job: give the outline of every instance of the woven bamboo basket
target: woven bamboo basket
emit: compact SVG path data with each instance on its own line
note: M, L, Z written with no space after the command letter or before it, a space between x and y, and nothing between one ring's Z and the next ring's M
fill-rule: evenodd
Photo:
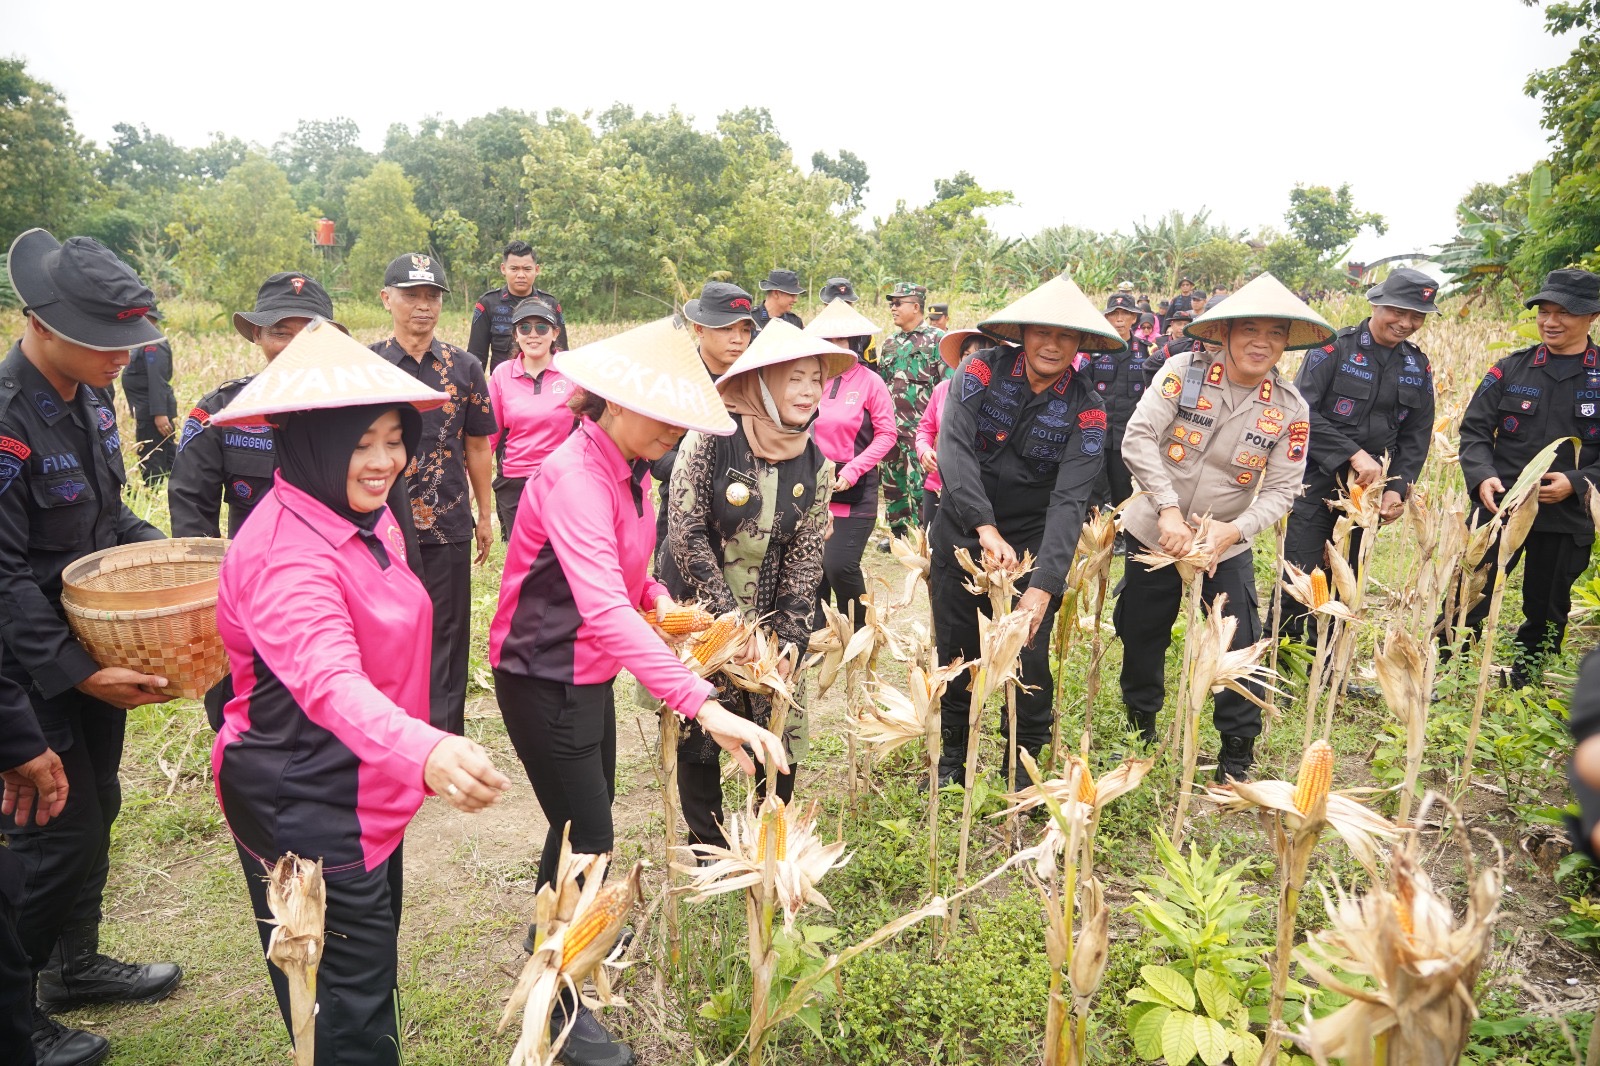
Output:
M89 554L69 565L63 572L62 603L73 632L101 667L119 666L166 677L170 684L161 692L172 697L199 698L226 675L229 663L215 622L219 569L228 541L210 538L182 538L124 545Z

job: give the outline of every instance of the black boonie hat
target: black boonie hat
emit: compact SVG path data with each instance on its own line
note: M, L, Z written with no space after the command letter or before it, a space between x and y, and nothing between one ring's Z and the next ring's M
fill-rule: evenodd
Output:
M827 279L820 293L820 300L824 305L834 299L842 299L849 303L853 304L858 301L858 297L850 281L842 277L835 277Z
M281 272L272 275L263 282L258 292L254 309L248 312L240 311L233 314L232 321L237 331L248 340L255 341L254 327L269 328L288 318L323 318L348 335L348 329L333 320L333 305L327 292L316 280L298 272Z
M684 308L684 314L690 321L709 328L722 328L742 319L750 321L754 326L753 302L750 294L738 286L728 282L707 282L703 287L700 297L687 302Z
M1365 295L1369 303L1378 306L1387 306L1424 313L1440 313L1433 300L1438 288L1438 282L1427 274L1411 268L1402 268L1394 271L1383 281L1369 289Z
M99 351L119 351L163 341L162 331L147 318L155 303L154 294L121 259L91 237L72 237L62 244L41 227L22 232L11 245L6 266L11 283L27 311L39 319L48 329L75 345Z
M1600 275L1579 269L1561 269L1547 273L1539 292L1525 302L1525 307L1532 308L1543 301L1559 305L1572 315L1584 315L1600 313Z
M398 257L389 264L384 277L384 287L403 288L429 286L438 288L445 292L450 292L441 265L427 255L420 253L407 253Z
M1109 295L1103 313L1107 314L1119 310L1131 312L1137 315L1139 311L1136 301L1131 293L1118 291Z
M791 270L775 269L769 272L768 278L758 283L761 290L776 291L798 296L806 292L800 283L797 272Z
M558 325L560 315L550 304L537 297L530 296L521 300L514 308L511 321L515 324L529 318L539 318L553 325Z

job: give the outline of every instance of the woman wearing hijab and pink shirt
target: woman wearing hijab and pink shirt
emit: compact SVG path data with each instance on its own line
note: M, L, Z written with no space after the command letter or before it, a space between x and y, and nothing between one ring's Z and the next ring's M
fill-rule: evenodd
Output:
M878 517L879 465L897 441L893 401L884 380L871 366L858 362L826 384L812 433L821 452L837 466L829 507L833 530L825 544L822 561L823 577L818 590L819 605L832 599L839 610L849 615L857 627L865 623L865 606L859 601L867 587L860 560ZM806 327L804 332L860 354L871 337L881 330L843 299L835 299ZM812 626L823 628L820 605Z
M215 425L273 426L280 463L273 491L258 503L225 557L220 573L217 616L234 684L212 752L217 795L236 844L265 951L271 928L263 875L287 852L322 861L326 888L326 941L317 979L316 1048L318 1061L389 1066L400 1062L397 985L397 937L401 910L403 834L427 794L437 794L463 812L485 809L510 785L478 744L429 725L430 598L406 561L406 538L385 503L421 437L420 409L439 405L446 397L416 382L322 320L315 320L211 422ZM268 969L287 1025L289 1004L286 980L275 967Z
M513 336L519 349L515 357L502 361L490 377L487 390L500 427L489 439L499 465L493 488L503 541L508 540L525 482L551 452L572 433L578 419L566 404L572 393L571 385L553 365L553 347L559 334L560 312L540 298L530 296L517 304L512 313Z
M716 703L714 686L685 667L638 611L654 609L660 619L674 606L665 588L647 573L655 545L655 516L645 484L650 463L674 447L688 428L719 436L735 431L682 319L667 318L556 356L556 368L581 390L572 401L581 423L530 477L511 537L489 648L498 700L508 733L549 823L537 883L553 881L565 831L575 853L603 853L613 850L612 804L615 793L616 727L612 682L624 668L654 696L728 750L747 773L756 772L745 745L767 766L787 773L788 765L779 738ZM567 1047L568 1061L631 1063L632 1053L613 1039L586 1008L579 1008ZM552 1018L552 1029L564 1023L572 1005L565 999Z

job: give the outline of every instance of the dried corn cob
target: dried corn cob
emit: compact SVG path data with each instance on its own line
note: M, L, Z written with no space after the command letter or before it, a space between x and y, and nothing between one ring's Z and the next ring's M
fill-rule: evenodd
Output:
M779 862L787 860L787 820L783 803L780 799L776 804L771 820L774 824L774 829L776 853L775 857ZM768 837L768 818L762 818L758 835L757 864L765 863Z
M613 945L633 902L634 889L631 878L607 886L596 896L593 903L567 932L563 945L561 970L571 972L574 968L574 962L592 953L585 950L593 947L599 952L589 966L604 958Z
M657 626L670 635L680 635L697 633L712 627L716 618L702 608L695 606L678 606L669 611L664 620L657 621L657 612L653 610L640 610L640 615L647 622Z
M1324 606L1330 599L1327 576L1320 567L1313 569L1310 576L1312 585L1312 602L1310 606L1314 609Z
M740 625L739 617L736 612L730 612L715 619L711 625L705 629L693 647L693 654L697 661L703 665L709 662L724 649L737 633Z
M1080 756L1073 755L1068 758L1068 774L1075 765L1079 770L1079 774L1075 798L1079 802L1093 807L1097 796L1097 787L1093 775L1084 759Z
M1326 740L1317 739L1307 748L1303 756L1292 798L1293 806L1303 814L1309 814L1319 805L1325 802L1330 789L1334 757L1333 750Z

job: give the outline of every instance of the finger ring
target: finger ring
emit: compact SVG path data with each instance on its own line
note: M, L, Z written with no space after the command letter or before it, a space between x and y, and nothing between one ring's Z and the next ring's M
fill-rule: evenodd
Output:
M453 784L449 784L446 789L446 794L452 797L459 795L459 789Z

